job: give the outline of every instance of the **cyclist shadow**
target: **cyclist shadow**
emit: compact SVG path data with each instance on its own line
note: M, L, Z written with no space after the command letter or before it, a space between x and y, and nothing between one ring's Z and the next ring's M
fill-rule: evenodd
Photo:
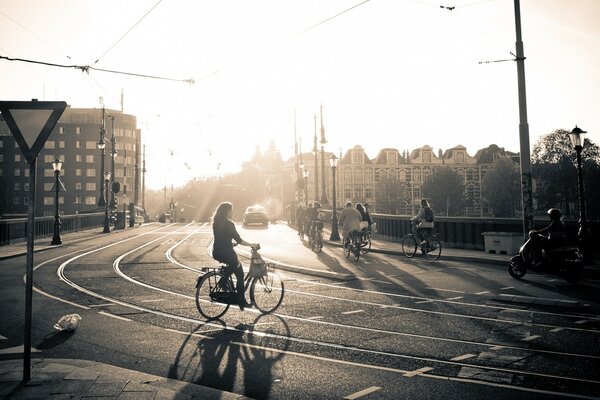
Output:
M209 323L201 324L188 334L182 343L168 373L169 378L182 380L221 390L238 393L242 392L249 397L259 399L269 397L273 383L282 379L283 375L282 368L279 362L284 354L267 350L273 340L269 333L284 337L289 335L289 327L281 317L261 314L250 324L239 324L229 328L223 320L213 320ZM261 332L253 333L256 325L266 326ZM210 331L201 332L202 327L211 327ZM289 342L284 340L284 348L287 349ZM282 340L277 338L278 344ZM247 335L246 342L243 338Z

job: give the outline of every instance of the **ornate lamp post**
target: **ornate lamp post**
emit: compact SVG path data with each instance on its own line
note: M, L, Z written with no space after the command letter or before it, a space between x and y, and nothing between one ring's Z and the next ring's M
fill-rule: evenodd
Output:
M303 170L303 175L305 183L304 194L305 192L305 207L308 207L308 181L309 171L307 167L306 166Z
M101 150L100 167L100 194L98 202L98 207L104 207L106 202L107 198L104 197L104 183L103 179L104 171L105 149L106 145L105 138L105 110L102 97L101 96L100 101L102 108L102 117L100 133L100 137L97 143L97 148Z
M56 158L52 165L54 171L55 177L55 211L54 230L51 245L59 245L63 243L60 236L60 227L61 225L59 213L59 188L61 183L59 178L63 162Z
M105 199L104 203L105 207L105 211L104 226L103 233L109 233L110 231L109 222L110 224L109 215L109 206L108 201L105 200L108 198L109 186L109 182L111 177L111 173L110 171L106 171L104 172L105 194L104 193Z
M569 134L572 143L577 155L578 180L579 192L579 203L580 213L578 237L581 245L584 258L587 262L591 260L591 254L589 245L590 233L588 229L584 191L581 153L584 145L585 135L588 131L584 131L576 126Z
M110 115L112 123L112 133L110 141L111 143L111 177L113 182L115 178L115 160L117 153L115 148L116 144L115 133L115 115ZM109 206L112 212L116 212L115 192L111 189L110 202Z
M332 206L332 226L331 231L330 240L335 240L336 241L340 240L338 229L338 225L336 207L337 207L336 196L336 172L337 164L339 160L333 153L329 159L329 160L332 171Z

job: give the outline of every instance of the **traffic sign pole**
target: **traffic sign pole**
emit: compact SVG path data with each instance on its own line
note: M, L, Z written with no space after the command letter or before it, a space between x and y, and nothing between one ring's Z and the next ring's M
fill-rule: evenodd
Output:
M30 170L29 173L29 195L28 214L27 237L26 275L25 323L24 334L24 347L23 382L28 382L31 377L31 361L32 303L33 273L34 236L35 199L36 169L36 160L35 159L29 165Z

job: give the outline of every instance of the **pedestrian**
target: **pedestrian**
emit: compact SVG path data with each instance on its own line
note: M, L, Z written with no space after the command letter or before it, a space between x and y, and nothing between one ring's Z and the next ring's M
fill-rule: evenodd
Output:
M340 214L338 225L342 227L343 244L347 244L345 243L350 240L352 232L356 231L360 231L360 224L362 217L360 213L357 209L352 207L352 203L349 201L345 203L345 207Z
M233 245L232 240L239 244L255 248L260 245L257 243L250 243L242 239L238 233L233 222L231 220L233 212L233 205L229 202L222 202L217 208L212 219L213 234L214 236L212 256L214 259L227 265L223 271L228 276L235 273L236 279L236 288L240 310L244 310L244 308L251 305L245 300L244 289L244 271L236 253L233 249Z

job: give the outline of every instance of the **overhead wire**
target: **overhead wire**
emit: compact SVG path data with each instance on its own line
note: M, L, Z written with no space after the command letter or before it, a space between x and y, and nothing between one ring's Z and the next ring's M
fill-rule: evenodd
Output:
M108 49L94 62L94 66L96 64L107 54L122 40L144 19L163 1L161 0L160 0L149 10L124 34Z
M361 2L332 16L325 19L299 32L292 36L292 38L299 36L328 22L354 9L370 1L371 0L365 0Z

